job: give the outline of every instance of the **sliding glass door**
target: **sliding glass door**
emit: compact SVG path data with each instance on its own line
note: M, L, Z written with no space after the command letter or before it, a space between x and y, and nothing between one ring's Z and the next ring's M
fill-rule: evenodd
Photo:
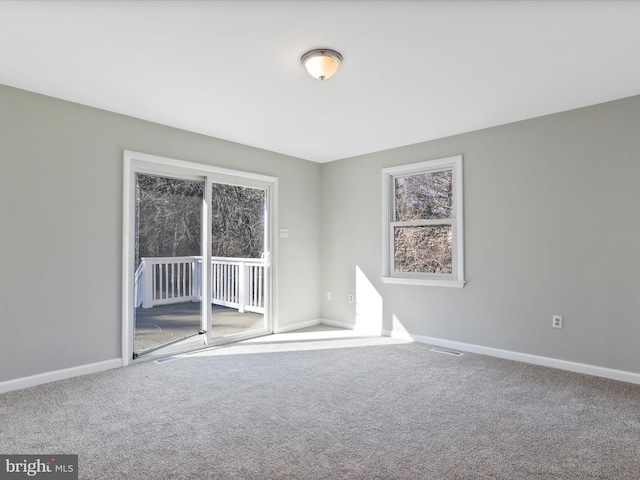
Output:
M267 328L265 323L267 280L267 241L266 237L267 203L267 191L263 189L218 183L213 183L211 190L211 266L212 314L211 337L218 338L238 334L245 334Z
M230 175L228 170L219 173L213 168L173 161L168 165L158 162L138 161L125 155L125 166L130 171L125 176L125 190L130 210L125 212L125 242L126 262L124 319L123 352L130 359L168 354L265 334L271 332L271 234L272 230L271 205L274 181L249 174Z
M134 325L134 358L151 353L204 333L206 329L203 321L201 285L202 267L202 227L205 181L182 179L136 172L135 177L135 269L134 278L135 292Z

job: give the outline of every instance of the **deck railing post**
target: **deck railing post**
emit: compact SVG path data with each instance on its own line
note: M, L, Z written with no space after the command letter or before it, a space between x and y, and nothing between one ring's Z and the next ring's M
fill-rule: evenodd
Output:
M142 293L142 308L153 308L153 272L154 266L152 262L149 262L144 258L141 259L142 267L142 277L141 275L142 287L141 289Z
M237 309L239 313L249 312L264 313L264 306L262 302L262 284L264 275L265 259L227 257L212 257L211 302L216 305Z
M247 295L246 270L245 262L240 260L238 267L238 305L238 312L243 313L245 312L246 300Z

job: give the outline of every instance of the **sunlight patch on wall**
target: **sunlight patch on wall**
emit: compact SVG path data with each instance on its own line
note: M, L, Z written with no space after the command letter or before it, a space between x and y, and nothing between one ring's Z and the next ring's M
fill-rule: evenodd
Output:
M409 333L395 313L392 316L392 322L391 331L395 333L403 333L407 334Z

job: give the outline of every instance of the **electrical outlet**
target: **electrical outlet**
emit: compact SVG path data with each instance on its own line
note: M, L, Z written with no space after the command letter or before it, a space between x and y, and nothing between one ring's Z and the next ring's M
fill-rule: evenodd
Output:
M351 303L355 302L354 301L354 296L353 294L349 294L348 297L348 301Z
M562 316L558 315L554 315L553 318L553 328L562 328L562 323L563 319Z
M285 228L281 228L279 231L281 239L282 238L288 238L289 236L289 230Z
M331 301L332 299L332 292L328 291L326 296L328 301Z

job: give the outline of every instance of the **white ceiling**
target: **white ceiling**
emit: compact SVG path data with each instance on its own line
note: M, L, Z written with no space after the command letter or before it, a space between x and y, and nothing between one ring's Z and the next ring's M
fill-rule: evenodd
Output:
M313 161L326 162L640 94L640 1L309 1L0 1L0 83L15 87ZM309 77L300 64L301 54L318 47L334 48L344 55L343 65L333 78L321 82Z

